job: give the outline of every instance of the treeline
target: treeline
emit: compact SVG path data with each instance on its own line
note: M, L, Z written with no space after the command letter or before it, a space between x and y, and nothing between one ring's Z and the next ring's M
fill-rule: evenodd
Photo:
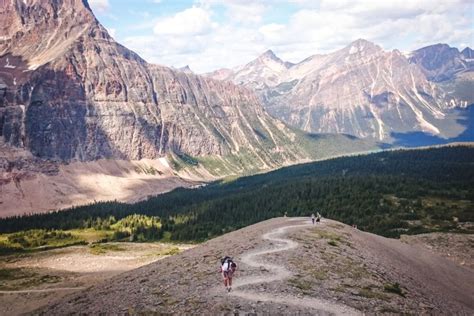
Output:
M59 212L0 220L0 233L13 232L32 229L62 229L85 228L97 225L101 227L114 225L129 215L138 214L155 217L154 236L181 241L202 240L270 218L280 216L287 212L288 216L306 216L318 210L323 216L351 224L356 224L359 228L386 236L396 237L403 233L416 233L428 231L446 231L459 230L457 223L464 221L473 221L474 181L474 148L465 146L448 147L403 151L390 151L367 155L341 158L289 167L264 174L241 178L231 182L217 182L198 189L180 189L134 204L111 202L97 203ZM115 222L109 222L112 217Z

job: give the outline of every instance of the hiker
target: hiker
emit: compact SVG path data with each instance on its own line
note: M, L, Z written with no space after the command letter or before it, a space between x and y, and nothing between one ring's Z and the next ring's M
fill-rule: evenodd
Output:
M317 212L316 222L319 223L321 219L321 216L319 212Z
M221 259L221 271L224 281L224 285L229 293L232 289L232 278L237 266L231 257L227 256L225 256L225 257Z
M315 222L315 217L314 212L311 216L312 223L314 226Z

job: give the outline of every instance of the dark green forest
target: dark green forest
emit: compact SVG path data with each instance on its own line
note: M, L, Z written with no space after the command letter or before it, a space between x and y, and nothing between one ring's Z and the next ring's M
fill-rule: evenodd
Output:
M402 234L413 234L436 231L447 231L474 233L470 225L474 220L474 147L464 146L424 149L388 151L373 154L338 158L288 167L264 174L244 177L231 181L216 182L197 189L180 189L133 204L114 202L98 203L46 214L0 219L0 233L10 233L34 229L63 230L82 228L94 228L101 229L126 225L121 220L132 214L140 214L146 217L129 217L141 223L148 222L145 228L122 230L125 234L121 237L140 236L138 241L162 239L181 241L201 241L269 218L281 216L286 212L290 216L307 216L317 211L325 217L356 225L360 229L389 237L398 237Z

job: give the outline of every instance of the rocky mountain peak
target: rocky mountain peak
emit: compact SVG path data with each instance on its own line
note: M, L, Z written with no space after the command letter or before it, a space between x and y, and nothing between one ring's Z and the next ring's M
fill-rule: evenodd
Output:
M456 74L463 72L469 69L473 69L474 65L470 64L466 61L463 53L460 53L458 49L445 44L440 43L421 48L412 52L410 59L409 58L410 63L416 64L421 67L421 68L429 80L439 82L453 79ZM469 51L466 51L467 56Z
M284 61L276 55L271 49L268 49L255 60L255 62L262 62L266 64L270 64L275 63L284 67L287 68L291 67L294 64L287 62Z
M474 50L469 47L464 48L461 52L461 53L465 58L470 59L474 59Z
M182 72L190 74L193 74L194 73L191 69L189 65L184 66L177 69L181 72Z
M62 23L66 23L70 25L77 24L82 25L86 23L98 23L87 1L85 0L35 0L4 0L0 9L0 16L3 16L0 20L0 29L10 31L3 34L6 35L11 35L12 32L19 31L19 29L32 31L44 23L60 25Z
M181 162L180 157L222 157L222 164L214 170L215 174L237 173L247 169L265 169L308 158L312 153L294 145L295 132L266 113L256 95L251 90L228 83L184 72L191 72L188 66L180 70L147 63L136 54L115 41L95 17L85 0L0 0L0 116L0 144L13 148L20 148L39 158L61 161L90 161L103 158L133 160L162 158L166 156ZM230 160L244 154L249 160ZM269 58L272 64L279 64Z
M263 58L276 60L280 60L271 49L269 49L264 52L264 53L260 55L260 58Z
M344 51L350 55L357 54L364 54L383 51L383 49L379 46L371 42L364 39L357 39L343 49L343 51Z
M37 1L27 0L11 0L3 1L3 5L0 9L0 29L1 33L0 50L0 56L9 53L19 56L27 63L30 69L34 69L53 60L67 51L74 42L84 35L105 40L110 40L108 33L97 21L86 0L41 0Z
M473 68L472 63L456 49L444 44L435 45L414 52L408 56L395 49L391 51L385 51L382 47L364 39L357 39L345 47L329 54L311 56L287 69L283 67L272 59L260 57L258 67L255 61L244 66L234 75L229 77L233 82L255 89L271 114L291 125L307 131L319 133L344 133L362 137L368 137L389 142L393 133L403 133L416 130L432 134L450 137L458 132L444 127L450 124L440 121L447 117L444 112L450 107L460 107L470 103L469 99L447 98L443 89L429 81L448 80L457 74L466 73ZM465 49L465 55L470 56L472 51ZM268 51L263 56L273 56L272 52ZM271 70L270 65L279 65ZM423 63L428 63L428 67L424 68ZM271 62L264 64L262 60Z

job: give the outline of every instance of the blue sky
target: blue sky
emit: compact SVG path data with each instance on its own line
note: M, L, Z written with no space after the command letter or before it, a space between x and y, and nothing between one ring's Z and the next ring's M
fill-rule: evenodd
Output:
M468 46L473 47L474 37L474 14L473 1L467 0L296 0L288 1L274 0L89 0L90 5L99 20L116 40L137 52L149 62L178 67L189 65L194 71L201 73L225 67L234 67L252 60L268 49L272 49L281 59L297 62L311 55L330 52L342 48L360 37L375 42L387 50L396 49L407 51L440 42L461 48Z

